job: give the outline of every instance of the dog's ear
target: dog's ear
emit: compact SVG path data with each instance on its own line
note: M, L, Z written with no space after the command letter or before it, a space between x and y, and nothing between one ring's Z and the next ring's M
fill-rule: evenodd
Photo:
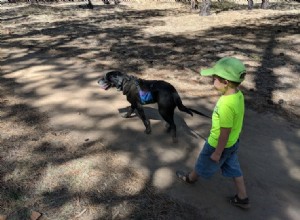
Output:
M124 76L121 74L114 74L110 76L110 80L114 85L117 89L119 91L121 91L123 86L123 82Z
M121 91L123 88L123 81L126 75L119 71L111 71L107 73L106 72L105 79L110 82L112 86L117 88L118 91Z
M118 76L117 79L116 87L118 91L122 91L123 87L123 83L124 77L122 76Z

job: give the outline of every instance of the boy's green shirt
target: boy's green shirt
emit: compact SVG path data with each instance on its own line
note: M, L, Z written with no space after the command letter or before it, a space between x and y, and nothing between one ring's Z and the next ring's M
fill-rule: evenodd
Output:
M228 141L225 147L226 149L234 145L237 141L241 132L243 124L244 114L245 109L244 102L244 96L242 92L238 91L237 93L229 95L222 95L218 101L214 109L212 117L212 127L210 131L210 134L208 138L208 142L211 146L216 147L218 143L218 141L220 134L220 128L231 128L231 130Z

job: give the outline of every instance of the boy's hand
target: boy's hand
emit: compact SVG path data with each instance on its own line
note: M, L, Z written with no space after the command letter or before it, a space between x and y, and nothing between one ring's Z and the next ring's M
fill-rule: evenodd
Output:
M210 157L210 159L217 163L219 163L219 161L221 157L223 151L224 151L227 141L228 141L231 130L231 128L225 128L221 127L220 130L220 135L219 137L217 146L215 150Z
M214 151L210 157L210 159L217 163L219 163L220 157L221 159L221 154L215 151Z

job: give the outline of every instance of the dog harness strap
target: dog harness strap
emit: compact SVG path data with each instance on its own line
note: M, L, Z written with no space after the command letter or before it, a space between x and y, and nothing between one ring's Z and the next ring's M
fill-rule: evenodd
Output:
M140 90L141 92L141 89L139 85L138 80L134 80L134 82L139 92Z
M122 86L123 82L124 79L120 77L118 77L118 81L117 84L120 88Z

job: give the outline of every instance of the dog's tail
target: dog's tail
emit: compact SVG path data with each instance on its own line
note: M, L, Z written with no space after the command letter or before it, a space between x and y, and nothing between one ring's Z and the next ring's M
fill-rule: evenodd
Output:
M179 110L187 113L191 115L192 116L193 116L193 112L199 115L201 115L208 118L212 118L211 117L205 114L191 108L189 108L183 105L182 101L178 93L177 92L173 92L173 97L176 104Z

